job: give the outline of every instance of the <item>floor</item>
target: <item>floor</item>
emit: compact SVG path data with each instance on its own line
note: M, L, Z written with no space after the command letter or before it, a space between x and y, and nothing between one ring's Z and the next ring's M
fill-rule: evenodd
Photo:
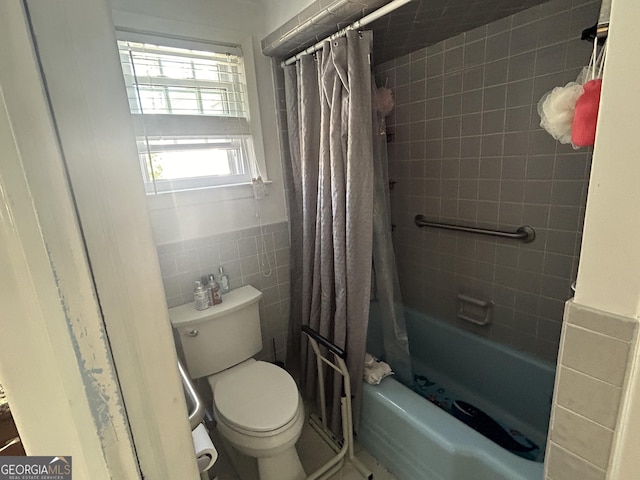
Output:
M307 421L297 444L298 454L305 470L309 474L317 469L335 454L310 426ZM217 447L220 443L213 431L212 438L220 455L210 473L210 478L218 480L240 480L236 473L234 468L224 450ZM357 458L372 471L374 480L397 480L362 447L356 441L354 448ZM341 469L328 480L364 480L360 474L348 461ZM214 477L212 473L218 476Z

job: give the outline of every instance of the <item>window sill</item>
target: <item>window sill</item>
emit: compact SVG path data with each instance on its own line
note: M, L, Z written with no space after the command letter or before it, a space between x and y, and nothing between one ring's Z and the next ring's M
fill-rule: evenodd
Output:
M185 207L202 204L253 198L253 187L251 182L224 185L219 185L195 189L166 192L161 192L157 194L147 194L147 203L150 210L172 209L178 207ZM266 195L269 195L270 188L273 182L265 179L264 183L266 187Z

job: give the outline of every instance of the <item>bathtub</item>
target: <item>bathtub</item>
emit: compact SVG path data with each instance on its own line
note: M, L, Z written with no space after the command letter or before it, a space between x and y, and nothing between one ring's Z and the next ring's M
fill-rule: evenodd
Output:
M400 480L543 480L543 463L526 460L511 453L475 431L389 376L378 386L364 385L362 415L357 439L363 446ZM534 359L509 348L407 309L407 325L414 373L426 375L460 394L462 398L524 433L544 450L546 440L555 372L554 366Z

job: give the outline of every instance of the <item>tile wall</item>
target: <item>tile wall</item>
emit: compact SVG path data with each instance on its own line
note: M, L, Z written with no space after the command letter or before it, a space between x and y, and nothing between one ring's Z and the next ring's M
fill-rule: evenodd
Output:
M580 40L581 31L598 20L599 1L554 0L470 31L376 67L377 82L394 90L396 106L388 120L390 177L397 182L392 192L392 216L397 228L394 238L404 300L408 305L555 363L560 336L564 303L571 295L570 286L576 274L590 167L591 151L560 144L540 128L536 104L545 92L574 80L591 55L591 44ZM524 224L536 229L536 241L527 244L462 233L416 227L412 219L419 213L435 221L513 230ZM479 327L456 320L456 293L462 293L494 302L492 325Z
M202 276L217 272L221 265L229 277L231 289L250 284L262 292L263 296L260 303L260 310L264 349L257 357L261 359L273 360L273 342L275 338L277 360L284 360L285 354L289 306L289 234L287 221L212 236L156 246L158 254L167 303L170 308L193 301L194 282Z
M563 335L559 338L565 300L571 295L567 285L575 279L591 154L554 143L538 126L535 105L545 91L574 79L580 66L588 60L590 46L578 40L581 30L596 21L600 2L577 0L556 0L376 67L378 83L394 87L397 107L391 120L390 167L397 183L393 195L396 250L400 266L406 303L432 313L454 314L452 296L459 290L492 299L496 306L493 326L475 331L554 362L560 341L555 393L545 465L545 480L604 480L620 416L621 402L626 387L629 358L638 345L637 322L567 302ZM506 228L526 223L536 227L538 240L526 245L414 228L412 221L417 212L437 219ZM288 159L288 150L282 69L274 60L284 160Z
M623 398L629 361L636 344L638 332L637 319L626 318L581 306L569 301L565 313L565 322L558 365L554 403L551 417L549 439L547 447L546 480L604 480L606 476Z

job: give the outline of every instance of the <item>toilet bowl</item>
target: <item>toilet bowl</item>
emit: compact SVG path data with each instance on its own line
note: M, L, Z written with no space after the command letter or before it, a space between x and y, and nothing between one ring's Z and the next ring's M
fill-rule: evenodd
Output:
M212 389L214 412L217 422L217 430L229 443L241 453L256 460L259 480L303 480L306 476L295 449L295 444L300 436L304 421L304 407L295 383L288 373L275 365L259 361L250 361L233 368L234 372L224 372L223 378L217 378L217 374L207 378Z

